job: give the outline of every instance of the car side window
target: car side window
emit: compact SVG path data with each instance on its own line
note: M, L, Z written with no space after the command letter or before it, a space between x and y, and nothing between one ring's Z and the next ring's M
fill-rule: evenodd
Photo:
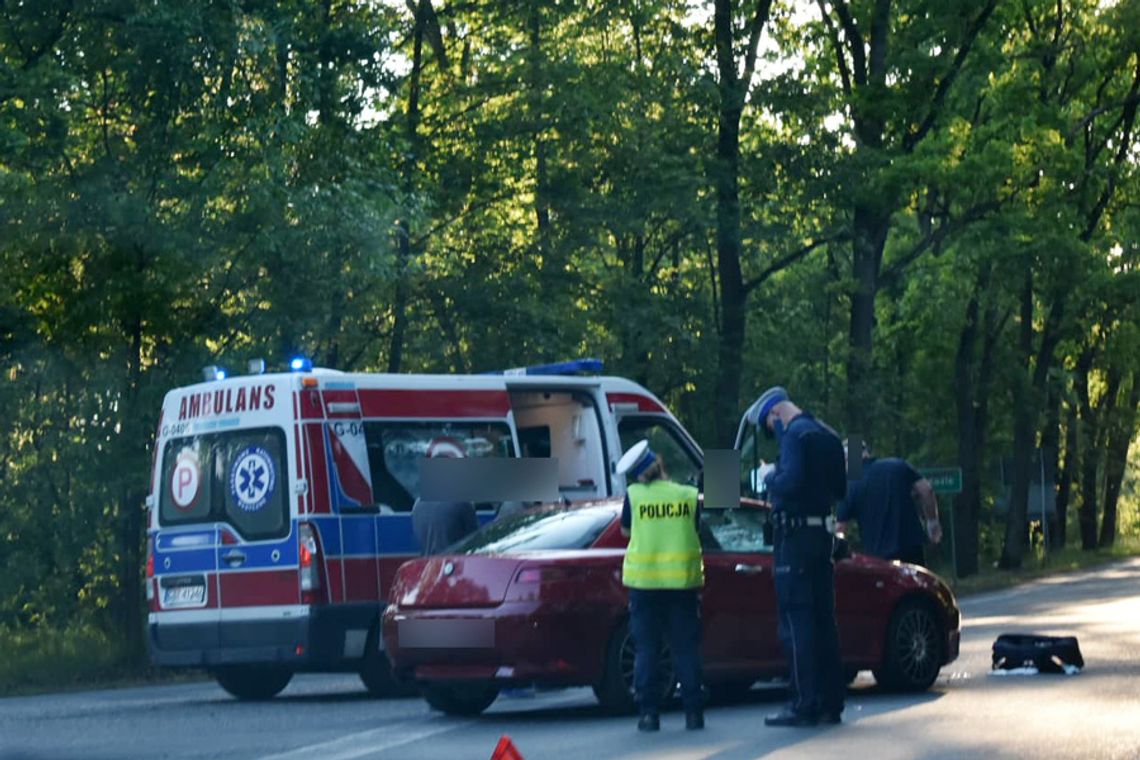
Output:
M740 509L712 509L702 510L702 520L701 533L703 550L739 553L771 553L773 546L765 542L764 533L764 526L768 518L768 510L739 508Z

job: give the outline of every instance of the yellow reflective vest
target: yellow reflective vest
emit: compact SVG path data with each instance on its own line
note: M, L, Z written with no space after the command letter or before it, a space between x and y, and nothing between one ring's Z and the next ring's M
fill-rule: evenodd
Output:
M648 484L634 484L627 489L631 508L631 535L623 565L623 583L626 587L641 589L685 589L702 587L704 582L703 562L696 522L698 489L658 479Z

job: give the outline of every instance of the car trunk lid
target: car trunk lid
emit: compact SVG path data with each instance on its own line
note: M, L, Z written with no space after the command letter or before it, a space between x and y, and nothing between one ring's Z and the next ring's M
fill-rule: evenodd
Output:
M467 608L494 607L501 603L521 561L518 557L461 555L414 559L400 569L396 602L402 608Z

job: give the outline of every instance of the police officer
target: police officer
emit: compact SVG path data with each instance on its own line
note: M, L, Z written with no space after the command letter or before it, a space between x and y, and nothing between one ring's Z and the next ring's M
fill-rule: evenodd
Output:
M767 726L810 726L821 722L839 724L844 706L845 686L840 658L834 608L833 539L828 526L831 505L845 493L846 476L842 445L833 431L793 404L784 388L776 386L767 390L748 411L748 420L779 440L780 460L763 475L772 510L774 546L774 577L779 617L779 633L790 668L789 705L781 712L765 717Z
M673 657L674 670L680 682L687 730L704 729L701 683L699 593L705 579L698 530L698 489L670 482L662 462L643 439L631 447L618 462L617 472L626 475L628 486L621 519L622 533L630 538L623 565L623 583L629 590L630 624L635 644L635 692L640 712L639 731L659 731L659 704L663 689L657 668L663 636L668 635Z

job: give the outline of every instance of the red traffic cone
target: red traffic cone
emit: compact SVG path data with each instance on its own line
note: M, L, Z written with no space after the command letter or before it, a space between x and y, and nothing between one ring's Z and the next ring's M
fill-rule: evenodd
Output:
M490 759L491 760L525 760L512 741L509 736L503 735L497 744Z

